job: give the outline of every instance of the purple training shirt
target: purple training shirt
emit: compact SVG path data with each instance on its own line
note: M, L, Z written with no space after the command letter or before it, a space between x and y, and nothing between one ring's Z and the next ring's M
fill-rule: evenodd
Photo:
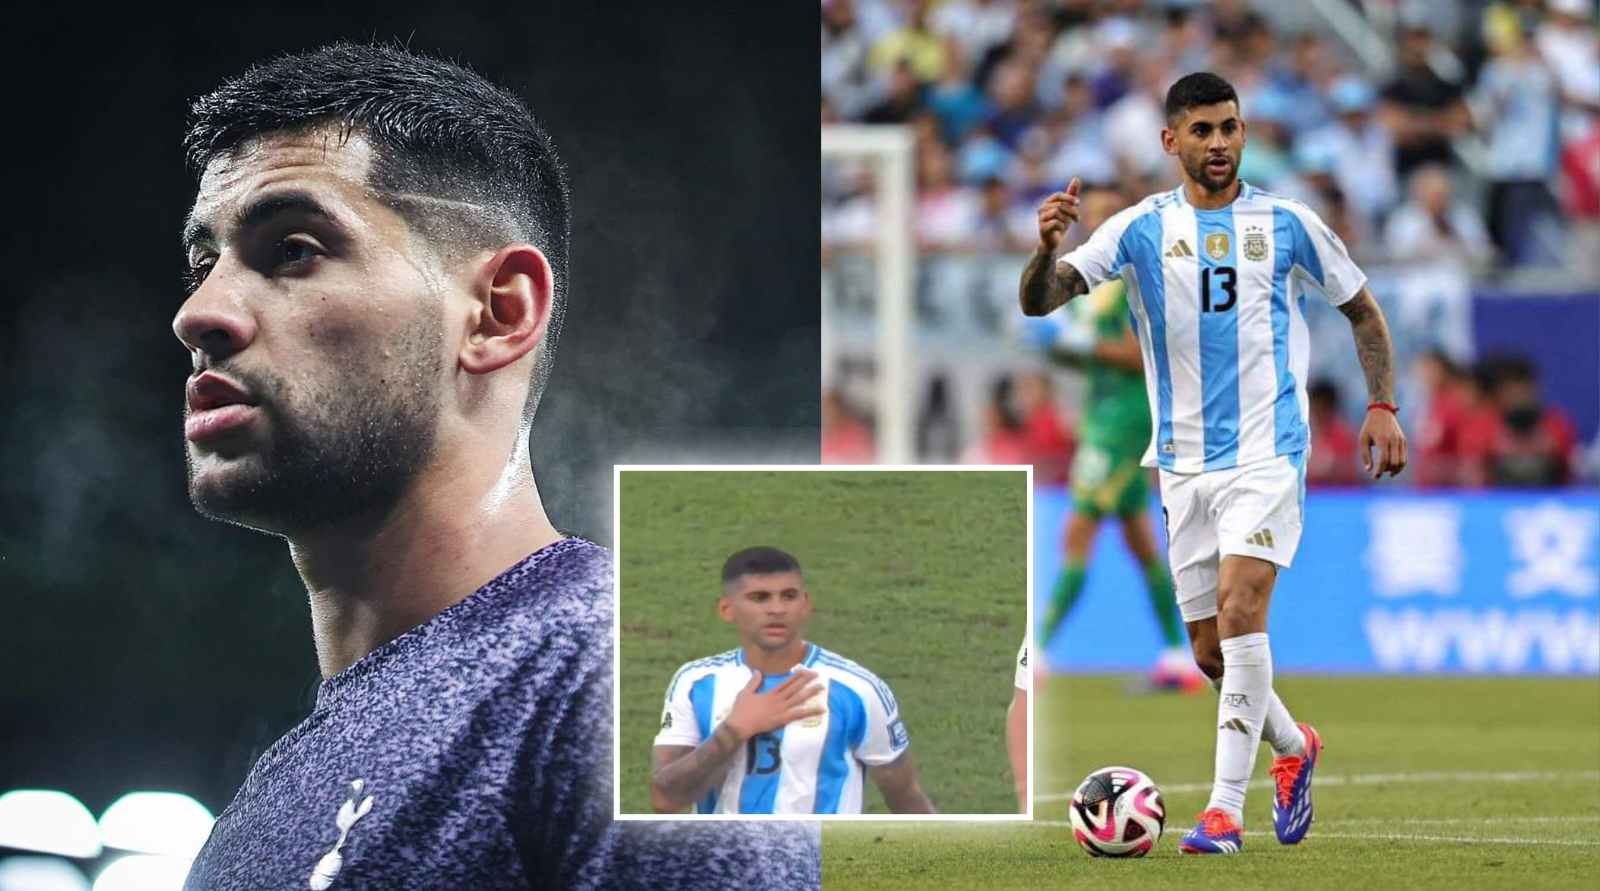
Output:
M612 574L609 553L591 542L571 537L535 552L462 601L370 653L320 686L312 714L265 751L219 818L189 874L185 889L653 889L820 889L820 827L805 823L612 822Z

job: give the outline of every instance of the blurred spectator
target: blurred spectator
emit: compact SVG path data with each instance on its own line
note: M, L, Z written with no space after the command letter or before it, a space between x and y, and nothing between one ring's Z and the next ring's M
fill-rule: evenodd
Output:
M1502 255L1513 265L1559 263L1561 253L1562 225L1560 210L1548 184L1555 174L1559 148L1557 133L1558 94L1555 81L1515 18L1497 18L1485 36L1493 57L1481 72L1473 103L1478 125L1488 138L1489 230Z
M970 189L961 186L955 181L953 157L941 143L923 146L918 156L918 182L916 222L919 243L926 248L948 248L964 244L971 236L978 210L976 197Z
M904 25L882 37L872 46L869 58L870 65L877 70L886 72L903 64L908 66L916 81L924 83L936 81L942 77L946 61L944 43L928 26L929 0L906 0Z
M993 48L1004 43L1012 30L1016 16L1014 5L1006 0L946 0L932 14L930 23L934 33L958 41L967 59L980 59Z
M1327 124L1303 136L1296 147L1297 151L1318 152L1332 160L1335 181L1356 212L1362 216L1364 227L1371 227L1394 207L1399 197L1394 165L1394 146L1390 133L1372 114L1377 94L1366 81L1354 74L1334 81L1327 98L1335 116Z
M1290 141L1287 119L1287 102L1279 93L1264 91L1257 95L1249 107L1240 110L1248 126L1248 144L1242 156L1238 173L1239 177L1261 188L1293 197L1299 197L1295 188L1285 188L1283 181L1293 175L1289 149Z
M877 100L874 83L867 66L869 43L856 17L855 0L831 0L822 6L821 15L822 20L820 61L821 89L824 100L839 117L849 120L859 119Z
M1023 135L1038 116L1038 108L1034 100L1034 83L1032 71L1018 61L1009 61L996 68L990 84L991 111L986 121L988 129L1008 150L1015 151Z
M1479 361L1472 370L1469 387L1463 391L1467 396L1457 431L1457 448L1459 459L1455 483L1471 487L1485 487L1491 483L1491 457L1498 441L1501 427L1501 418L1496 403L1496 392L1504 359L1488 358Z
M1428 63L1433 46L1432 34L1427 25L1414 22L1403 27L1398 37L1396 75L1383 90L1379 116L1396 140L1396 172L1402 179L1421 164L1452 164L1451 140L1470 128L1470 116L1460 85L1441 78Z
M1575 429L1563 409L1543 403L1534 365L1525 358L1501 356L1480 361L1475 372L1475 400L1461 432L1462 483L1474 486L1490 485L1532 487L1563 485L1571 479L1577 445Z
M870 463L874 460L875 448L872 430L846 402L842 394L835 387L823 390L820 409L821 434L820 451L822 464L847 464Z
M964 182L980 182L989 178L1003 176L1013 162L1013 153L995 134L989 123L985 122L969 131L957 153L959 177Z
M1454 200L1452 181L1443 166L1429 164L1416 169L1410 180L1410 200L1395 211L1385 230L1385 240L1393 258L1456 268L1489 260L1492 249L1484 225L1476 213L1464 204Z
M948 45L947 54L948 63L943 77L925 92L928 108L938 117L940 137L949 144L957 144L973 126L986 118L989 113L988 100L972 81L969 56L953 39Z
M976 215L968 234L968 244L981 249L1002 252L1028 251L1037 240L1037 214L1018 207L1013 203L1011 190L1002 179L990 177L982 186Z
M1549 17L1539 28L1536 39L1539 52L1552 69L1561 94L1563 109L1561 122L1563 138L1569 140L1585 138L1600 115L1600 41L1592 22L1593 0L1547 0Z
M1358 449L1357 432L1340 414L1338 387L1330 381L1319 379L1311 382L1308 388L1311 446L1306 467L1306 482L1314 486L1352 486L1365 480L1357 472Z
M1204 16L1196 14L1198 7L1188 7L1177 4L1169 4L1164 13L1164 25L1157 54L1161 58L1169 60L1172 71L1183 72L1210 69L1210 34Z
M1568 143L1563 150L1561 163L1566 185L1564 200L1564 206L1568 215L1576 219L1590 221L1600 219L1600 121L1591 126L1588 136Z
M1415 434L1415 460L1410 467L1415 484L1425 487L1452 486L1463 481L1461 444L1463 428L1472 405L1471 383L1464 377L1460 368L1446 353L1436 348L1425 352L1416 360L1413 372L1419 380L1426 399Z
M1495 388L1494 403L1499 412L1502 425L1488 456L1487 476L1492 483L1503 486L1543 487L1566 484L1571 476L1577 441L1575 428L1563 409L1543 403L1536 371L1531 362L1519 358L1504 362Z
M961 462L968 464L1028 464L1028 440L1024 425L1011 405L1012 381L1008 376L1002 376L994 382L990 398L982 409L980 436L962 453Z
M1105 148L1106 140L1101 113L1095 108L1087 79L1079 73L1071 73L1064 80L1063 105L1044 120L1039 135L1054 147L1046 163L1049 178L1062 186L1074 175L1088 181L1109 181L1115 178L1115 165Z
M1324 92L1331 84L1333 67L1322 39L1313 32L1303 32L1295 37L1286 64L1274 63L1268 66L1268 87L1283 103L1288 123L1294 131L1307 132L1325 123L1331 114L1324 100Z
M1127 19L1116 17L1102 20L1095 32L1096 58L1103 62L1091 77L1091 90L1097 108L1108 109L1134 88L1137 77L1136 71L1140 57L1138 50L1142 35L1138 26Z
M1019 412L1022 419L1027 462L1035 466L1035 484L1060 484L1066 482L1075 442L1055 403L1053 384L1047 375L1037 372L1018 374L1016 393Z
M1136 85L1105 112L1104 125L1106 132L1120 135L1110 141L1110 151L1122 170L1141 175L1160 173L1171 174L1172 162L1163 152L1159 134L1165 126L1165 93L1170 84L1165 67L1159 60L1149 60L1138 66Z
M884 99L866 112L863 117L863 122L871 124L902 124L910 122L922 109L922 88L907 62L896 63L890 77L887 94Z

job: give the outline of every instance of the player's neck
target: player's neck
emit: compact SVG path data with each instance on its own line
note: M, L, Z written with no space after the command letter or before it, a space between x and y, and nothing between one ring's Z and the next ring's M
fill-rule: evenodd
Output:
M439 461L422 472L398 505L384 517L289 538L291 554L308 592L319 667L324 678L333 676L373 650L454 605L534 551L562 538L547 520L523 446L519 460L498 467L456 449L457 461Z
M792 642L781 650L767 651L756 647L744 646L743 657L746 665L768 677L786 674L799 665L804 659L810 645L807 641L802 639Z
M1185 199L1193 208L1200 210L1214 210L1224 208L1236 200L1242 187L1242 181L1236 177L1227 189L1212 193L1190 177L1185 177L1182 186Z

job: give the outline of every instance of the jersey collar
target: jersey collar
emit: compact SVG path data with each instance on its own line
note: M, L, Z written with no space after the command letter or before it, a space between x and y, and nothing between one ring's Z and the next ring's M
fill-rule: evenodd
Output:
M814 643L808 643L807 649L804 657L799 665L802 667L812 667L816 662L820 654L820 648ZM746 664L743 658L743 650L741 646L736 652L736 664L743 666ZM792 672L792 668L791 671L779 677L785 677Z
M1214 213L1231 210L1235 205L1250 198L1255 190L1249 183L1241 179L1239 191L1233 202L1220 208L1210 209L1193 208L1188 202L1181 182L1174 190L1175 198L1180 205L1189 207L1197 213Z

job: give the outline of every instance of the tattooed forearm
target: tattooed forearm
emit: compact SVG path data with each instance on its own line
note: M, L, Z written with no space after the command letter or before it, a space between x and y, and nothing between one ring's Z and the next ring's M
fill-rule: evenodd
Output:
M1395 397L1392 342L1384 315L1369 291L1364 288L1357 296L1340 307L1351 323L1359 361L1364 373L1370 400L1377 402L1393 402Z
M653 779L653 801L658 811L677 810L695 801L721 777L742 744L737 734L725 724L720 724L709 739L688 753L657 766Z
M1060 275L1055 273L1056 263L1049 251L1041 244L1033 253L1023 271L1020 288L1020 304L1025 315L1038 316L1047 314L1075 297L1087 292L1088 288L1080 273L1069 264Z

